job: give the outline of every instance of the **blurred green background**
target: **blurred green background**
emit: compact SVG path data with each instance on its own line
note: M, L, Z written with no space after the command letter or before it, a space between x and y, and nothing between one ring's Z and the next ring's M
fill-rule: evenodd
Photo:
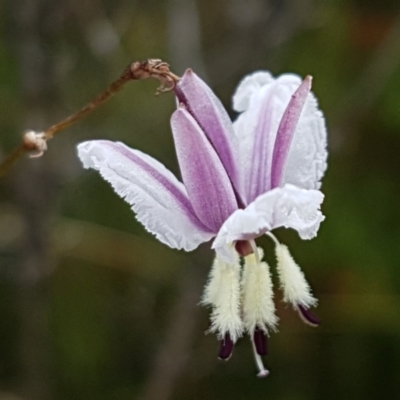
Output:
M263 68L277 74L288 72L314 75L314 91L325 114L329 131L329 167L322 186L326 197L322 208L327 217L316 240L302 242L294 232L279 230L276 235L290 246L292 254L303 268L320 302L317 312L324 324L316 330L303 325L291 310L283 306L277 292L280 332L272 335L266 363L272 374L265 380L257 379L248 338L241 340L228 364L217 360L218 343L214 336L203 334L208 326L208 311L197 305L213 258L208 244L189 254L172 250L159 243L138 224L129 208L95 172L82 170L74 152L78 142L94 138L120 140L153 156L178 173L168 120L175 105L171 93L154 97L157 81L132 82L116 97L84 121L52 140L44 158L22 160L0 183L0 400L89 400L252 399L307 400L400 398L400 206L400 1L359 0L164 0L8 0L0 3L0 158L18 144L24 129L42 130L83 106L135 60L158 57L168 61L178 75L190 66L211 85L230 111L232 91L244 75ZM271 243L261 238L269 259L273 258Z

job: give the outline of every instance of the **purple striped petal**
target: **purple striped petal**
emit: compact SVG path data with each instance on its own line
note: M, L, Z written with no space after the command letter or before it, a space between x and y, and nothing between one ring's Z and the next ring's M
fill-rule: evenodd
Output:
M278 107L282 101L280 94L282 91L282 83L276 82L262 92L253 100L261 102L261 105L248 113L256 112L255 116L256 124L253 135L253 147L251 155L251 167L247 173L246 187L247 203L251 202L260 195L271 189L271 172L273 148L276 137L276 119L279 117L282 107Z
M302 82L298 75L286 74L274 78L267 72L257 72L245 78L240 84L233 98L235 108L243 112L234 123L234 129L240 145L240 151L239 155L241 171L247 204L251 203L255 198L271 189L271 170L274 146L279 126L292 95Z
M282 184L289 183L305 189L318 189L322 186L320 181L324 174L327 167L327 133L324 116L318 107L317 101L314 95L310 92L302 112L290 149L285 168Z
M78 147L78 154L85 168L92 168L98 170L104 179L110 183L116 192L130 204L139 221L162 242L173 248L184 249L188 251L193 250L201 243L207 241L214 236L198 219L189 200L183 184L169 171L160 163L151 157L137 150L130 149L122 143L100 140L81 143Z
M219 100L205 82L200 79L192 70L188 69L175 89L176 94L180 103L184 104L187 110L194 118L205 133L221 160L238 195L242 194L241 183L238 168L236 161L237 144L233 129L232 123L225 109Z
M219 229L227 218L238 208L233 188L225 169L220 159L200 127L195 120L185 109L181 107L172 115L171 122L177 155L183 180L191 203L198 217L212 232L217 233Z
M271 175L271 189L278 187L282 184L287 159L294 134L304 105L307 99L308 93L310 92L312 80L311 76L307 76L293 95L285 111L279 126L277 134L273 153Z

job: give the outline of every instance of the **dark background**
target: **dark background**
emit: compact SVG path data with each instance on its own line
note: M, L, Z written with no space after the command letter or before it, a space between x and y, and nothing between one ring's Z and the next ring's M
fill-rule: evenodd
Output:
M157 81L131 82L124 91L84 121L49 142L49 150L42 159L24 159L0 181L0 400L87 400L252 399L307 400L400 398L400 205L400 1L281 0L157 0L7 0L0 4L0 158L18 144L24 129L41 130L80 108L113 80L133 61L152 57L166 59L178 75L191 66L211 85L230 111L232 91L243 76L261 68L276 74L291 72L314 77L314 91L325 114L329 131L329 166L322 189L327 197L322 208L327 217L316 239L305 243L293 232L281 230L276 232L303 268L320 302L317 312L324 322L318 330L304 326L293 312L279 303L280 332L272 335L267 363L272 373L265 381L256 378L249 340L241 340L228 364L217 360L218 343L213 335L205 335L209 311L197 305L213 257L208 244L193 253L176 252L158 242L138 224L129 208L96 173L83 170L75 155L77 142L103 137L121 141L152 155L178 173L168 122L175 102L171 94L154 97ZM267 239L260 240L271 260L272 247Z

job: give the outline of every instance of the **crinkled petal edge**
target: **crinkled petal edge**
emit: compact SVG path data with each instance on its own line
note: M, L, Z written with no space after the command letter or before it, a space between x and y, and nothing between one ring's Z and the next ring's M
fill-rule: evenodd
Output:
M302 239L310 239L316 236L319 228L320 224L325 218L320 209L324 196L321 191L303 189L287 183L285 186L271 190L259 196L245 209L235 211L224 223L214 241L212 246L221 257L228 262L232 260L234 249L233 243L238 240L250 240L260 236L269 231L281 227L296 229Z

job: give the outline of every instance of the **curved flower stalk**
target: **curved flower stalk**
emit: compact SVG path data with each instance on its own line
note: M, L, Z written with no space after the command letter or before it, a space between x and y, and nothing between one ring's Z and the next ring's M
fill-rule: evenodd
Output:
M267 376L261 357L267 353L267 336L276 329L278 319L275 313L270 267L262 259L262 251L256 247L254 239L265 234L271 236L276 245L277 268L284 301L292 305L306 322L314 326L320 321L308 311L316 302L302 272L291 256L286 246L280 244L270 231L282 227L296 229L302 239L310 239L315 236L324 217L319 209L324 197L319 190L326 165L326 131L323 117L311 92L311 76L302 81L298 76L286 74L274 79L268 72L257 72L245 78L240 84L233 98L234 109L241 113L233 125L221 103L208 86L189 69L174 88L179 104L171 119L172 131L183 183L155 159L137 150L131 149L121 143L102 140L85 142L78 146L78 154L85 167L96 169L130 205L145 228L170 247L188 251L213 238L212 248L216 250L216 256L201 303L212 306L210 332L215 332L221 341L220 358L227 359L231 356L236 341L246 332L250 335L260 376Z

